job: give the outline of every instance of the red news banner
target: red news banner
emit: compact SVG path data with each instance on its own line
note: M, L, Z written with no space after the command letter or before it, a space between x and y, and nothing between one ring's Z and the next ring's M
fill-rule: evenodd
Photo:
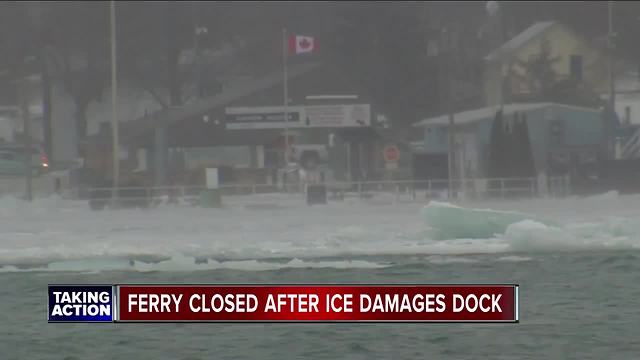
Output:
M263 286L249 285L200 285L196 286L156 285L119 285L117 293L117 322L124 322L509 322L514 323L519 321L518 285L469 285L465 286L451 285L320 285L316 286L284 285Z

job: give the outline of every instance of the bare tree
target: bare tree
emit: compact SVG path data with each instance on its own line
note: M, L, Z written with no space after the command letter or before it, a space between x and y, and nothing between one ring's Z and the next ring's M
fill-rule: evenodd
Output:
M106 56L107 52L107 19L108 13L105 3L58 3L51 7L52 21L56 22L53 32L53 38L51 48L52 71L63 85L65 91L71 98L75 107L74 115L76 123L76 132L78 151L82 152L82 144L86 138L88 125L87 111L90 104L95 101L99 101L107 84Z

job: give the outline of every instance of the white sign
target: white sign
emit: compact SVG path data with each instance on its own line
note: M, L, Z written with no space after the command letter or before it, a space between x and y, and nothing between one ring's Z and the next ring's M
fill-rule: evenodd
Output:
M217 189L218 187L219 182L218 175L218 169L216 168L206 168L206 183L207 189Z
M306 126L311 127L353 127L370 126L371 122L370 113L370 105L357 104L355 105L311 105L305 107L305 116L304 121Z
M317 128L356 127L371 126L371 113L369 104L350 104L348 105L321 105L291 106L287 108L288 122L284 122L284 106L270 107L239 107L226 109L226 129L258 129L291 128L306 128L310 127Z

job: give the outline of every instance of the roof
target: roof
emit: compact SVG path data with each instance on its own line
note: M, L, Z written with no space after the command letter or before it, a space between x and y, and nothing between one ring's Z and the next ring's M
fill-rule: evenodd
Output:
M543 22L537 22L532 25L502 45L500 48L496 49L484 58L490 61L498 59L500 54L507 54L520 48L546 31L556 23L552 21L547 21Z
M640 73L635 69L633 70L628 70L623 73L617 75L615 80L616 94L634 94L640 93Z
M282 135L284 129L250 129L239 131L220 129L207 131L202 129L197 129L191 130L187 128L175 130L168 142L170 146L176 146L181 147L187 142L193 147L205 147L214 145L221 146L256 145L267 145L276 142ZM304 129L311 131L306 131L305 135L314 139L327 139L327 135L324 129ZM295 132L291 129L291 133Z
M599 110L563 104L551 103L517 103L515 104L506 104L503 108L505 115L519 111L520 112L527 112L554 106L567 108L579 111L592 112L600 112ZM491 106L482 108L456 113L454 115L454 120L457 125L473 123L485 119L494 117L497 108ZM432 125L448 125L449 121L449 116L446 114L440 116L422 120L412 125L415 127L420 127Z
M237 85L219 94L199 100L181 107L176 107L160 110L156 112L123 124L122 127L126 128L126 132L123 132L122 136L133 136L138 135L140 131L146 131L152 128L153 122L157 120L160 116L164 116L168 124L176 123L185 119L205 113L213 109L222 107L235 101L259 91L265 90L280 84L283 80L283 71L277 71L255 80L251 82ZM320 63L307 63L303 64L288 66L288 79L290 80L306 73L320 66Z

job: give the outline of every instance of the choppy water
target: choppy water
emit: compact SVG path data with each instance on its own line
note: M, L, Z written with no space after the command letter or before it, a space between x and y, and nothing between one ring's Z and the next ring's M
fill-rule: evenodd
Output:
M257 199L240 200L225 210L166 207L145 212L130 210L94 214L81 205L50 199L32 206L0 200L0 310L0 359L232 359L240 358L279 359L417 359L434 358L479 359L636 359L640 357L640 249L640 198L609 195L596 198L474 204L483 208L514 210L530 214L531 218L508 226L504 233L483 239L450 239L442 241L431 240L418 204L383 202L333 204L309 208L297 205L300 199L258 199L278 206L265 211L246 206ZM54 283L232 283L520 283L521 323L508 325L442 324L46 324L46 284ZM539 218L552 219L555 225L544 225Z
M465 256L463 261L434 261L426 257L404 257L378 259L395 265L381 269L288 269L265 271L242 271L224 270L172 273L105 272L94 274L62 273L5 273L0 275L0 309L3 319L0 329L1 357L5 359L228 359L243 358L274 359L415 359L438 358L475 359L636 359L640 353L640 319L637 300L640 296L640 253L618 252L596 252L579 254L512 256L495 255ZM270 283L277 282L306 283L338 282L359 283L444 282L465 283L488 282L515 282L521 285L521 323L513 325L421 324L299 324L116 324L46 324L45 287L50 282L77 283L180 283L207 282Z

